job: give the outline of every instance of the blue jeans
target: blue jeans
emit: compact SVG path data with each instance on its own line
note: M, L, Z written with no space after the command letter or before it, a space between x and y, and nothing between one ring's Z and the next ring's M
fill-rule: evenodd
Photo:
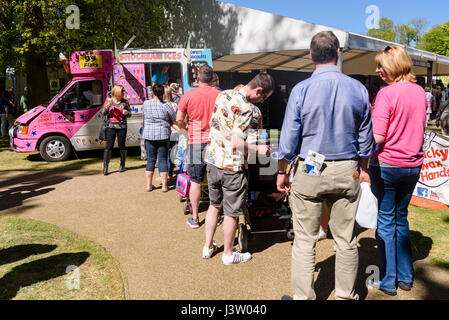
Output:
M381 288L392 293L396 291L396 281L402 281L411 284L413 281L413 267L411 253L410 232L407 218L408 212L408 206L411 199L414 188L419 178L421 167L406 168L400 167L384 167L370 166L369 173L372 185L373 194L377 197L379 206L378 219L378 224L376 232L376 237L381 266L380 267L380 280L379 284Z
M147 160L146 171L154 172L155 167L156 159L158 159L158 172L168 172L168 154L169 140L167 139L165 140L145 140L145 147L147 155Z

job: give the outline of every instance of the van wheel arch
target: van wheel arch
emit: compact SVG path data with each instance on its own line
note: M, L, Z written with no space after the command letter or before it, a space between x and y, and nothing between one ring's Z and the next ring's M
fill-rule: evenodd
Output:
M58 133L50 133L41 137L38 142L37 146L37 150L45 161L52 162L64 161L68 159L72 153L72 145L70 141L64 134Z

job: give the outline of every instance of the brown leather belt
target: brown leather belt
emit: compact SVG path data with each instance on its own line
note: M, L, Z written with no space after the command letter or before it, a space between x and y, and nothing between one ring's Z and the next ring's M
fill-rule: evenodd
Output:
M344 159L330 160L326 160L326 158L324 162L331 162L346 161L357 161L360 159L357 157L349 159ZM304 161L304 159L300 157L299 158L300 161Z

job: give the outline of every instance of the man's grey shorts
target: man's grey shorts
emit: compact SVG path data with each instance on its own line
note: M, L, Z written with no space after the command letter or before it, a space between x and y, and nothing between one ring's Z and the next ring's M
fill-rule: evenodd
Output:
M246 172L236 172L220 169L212 165L208 164L206 169L207 175L210 205L217 208L223 207L224 216L237 217L244 214L243 208L246 206L247 190L248 182Z
M202 184L206 170L206 164L204 161L204 155L207 144L192 144L188 146L188 155L187 172L191 181L195 183Z

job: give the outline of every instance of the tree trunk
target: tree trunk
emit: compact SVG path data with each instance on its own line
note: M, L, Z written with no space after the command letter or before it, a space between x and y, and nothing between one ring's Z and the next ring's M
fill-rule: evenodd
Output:
M45 50L28 40L28 47L24 54L25 62L25 71L27 78L27 84L29 91L29 103L31 108L43 103L47 103L49 99L49 84L47 72L47 56ZM41 5L40 6L38 1L25 1L25 7L23 27L31 30L31 35L30 39L39 39L39 32L44 29L44 18Z
M27 77L27 85L29 89L29 103L32 108L40 104L47 103L50 97L49 86L49 82L47 72L46 58L44 55L36 54L34 50L31 47L30 50L25 53L25 70Z

